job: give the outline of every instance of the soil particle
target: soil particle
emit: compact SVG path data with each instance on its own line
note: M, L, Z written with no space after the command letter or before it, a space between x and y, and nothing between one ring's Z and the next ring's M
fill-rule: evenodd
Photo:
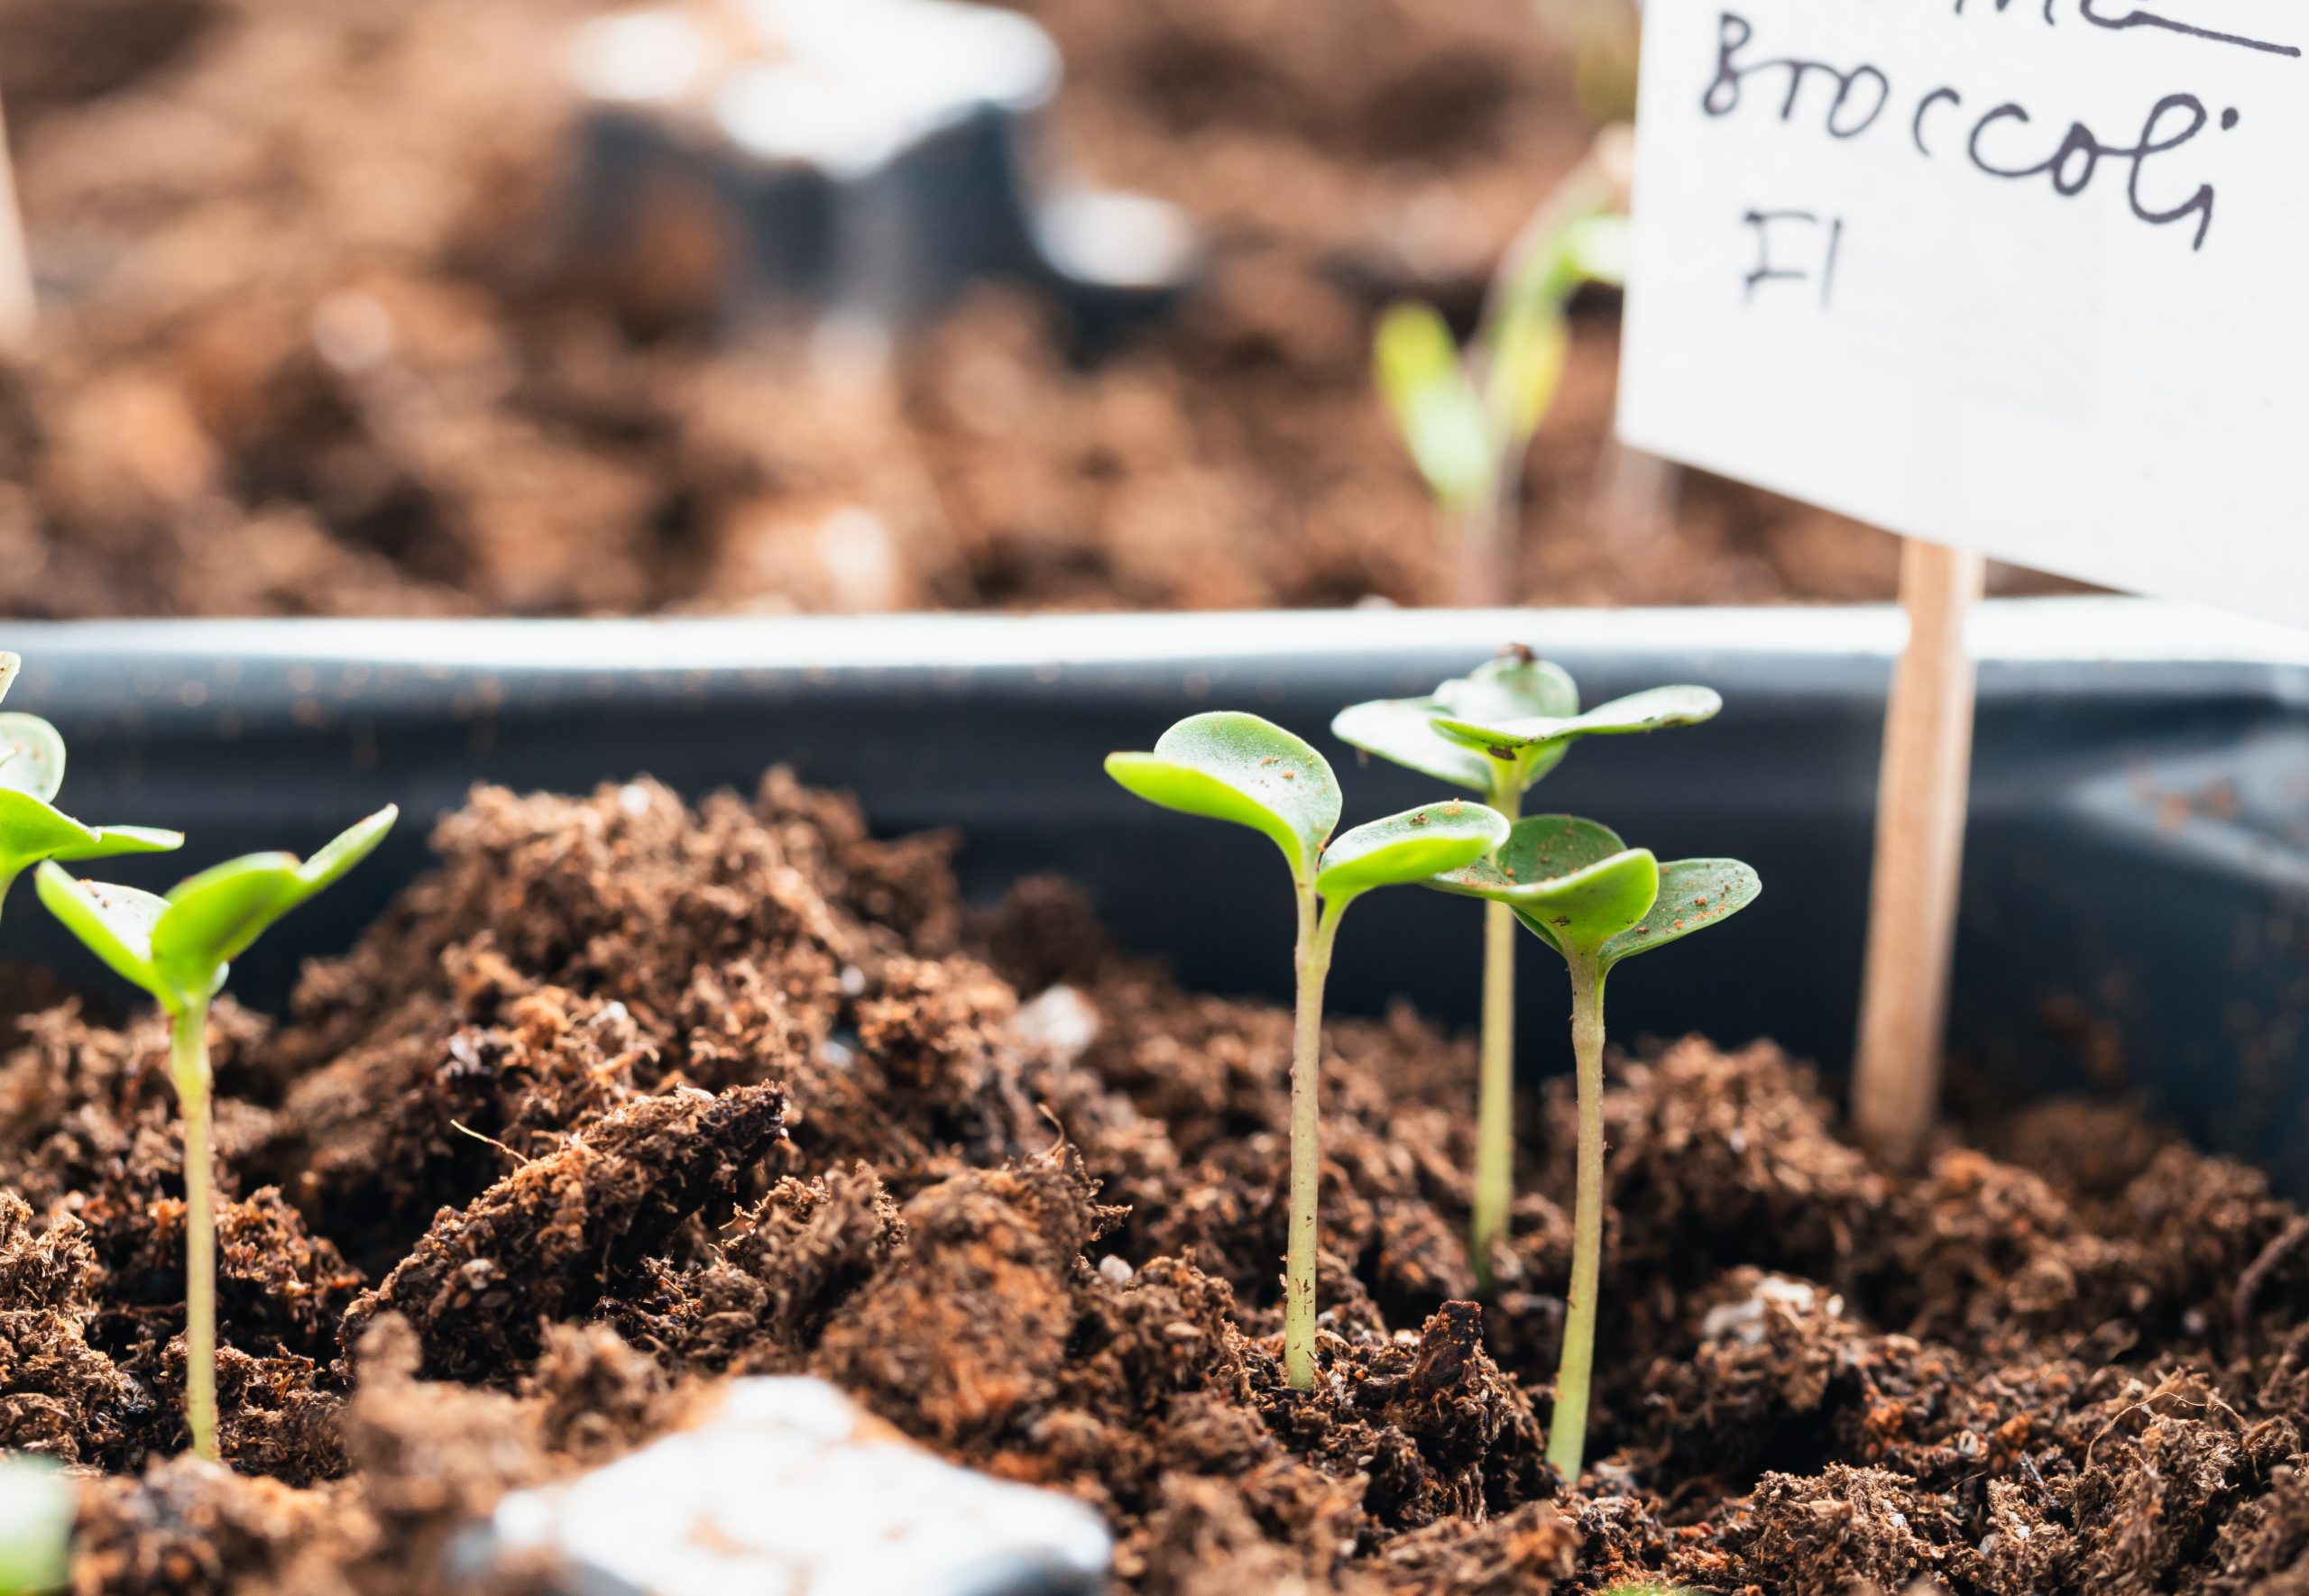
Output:
M1051 1397L1074 1325L1073 1288L1083 1252L1119 1215L1093 1202L1095 1188L1072 1154L1022 1168L959 1176L924 1191L901 1210L906 1242L894 1266L843 1305L827 1325L814 1362L817 1369L905 1428L957 1448L998 1435Z
M80 1222L65 1214L43 1228L35 1226L32 1209L14 1193L0 1189L0 1446L49 1455L64 1463L93 1463L117 1452L122 1443L122 1416L147 1407L144 1392L85 1339L87 1326L98 1310L102 1272Z
M468 1380L504 1377L533 1356L544 1325L591 1310L610 1280L662 1243L679 1223L717 1199L729 1199L781 1135L786 1097L781 1089L767 1085L736 1089L720 1097L694 1088L638 1100L609 1115L559 1151L520 1167L462 1211L445 1210L407 1258L345 1312L342 1335L348 1350L380 1313L405 1315L424 1349L423 1368Z

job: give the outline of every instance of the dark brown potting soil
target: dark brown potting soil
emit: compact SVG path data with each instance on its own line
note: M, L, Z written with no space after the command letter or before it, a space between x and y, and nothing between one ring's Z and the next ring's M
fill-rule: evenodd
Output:
M667 235L649 273L575 274L558 251L571 146L559 42L590 0L0 0L0 80L47 311L32 349L0 367L0 614L17 616L1290 606L1441 597L1447 535L1370 390L1368 344L1375 309L1408 286L1467 316L1504 243L1581 154L1594 124L1574 101L1572 50L1522 0L1027 1L1067 50L1072 73L1052 131L1058 161L1188 205L1217 252L1210 283L1174 322L1084 368L1042 304L991 289L881 364L845 346L770 333L740 349L713 344L679 240ZM1695 476L1664 524L1616 472L1605 440L1614 384L1616 311L1600 299L1583 313L1567 387L1532 459L1513 601L1729 602L1889 596L1897 562L1891 539L1765 495Z
M75 1577L79 1591L398 1592L442 1588L435 1562L461 1523L505 1491L614 1456L726 1373L814 1371L949 1457L1079 1495L1113 1523L1126 1591L1511 1593L1660 1575L1716 1591L1900 1591L1924 1578L1957 1591L2295 1592L2308 1585L2309 1255L2259 1173L2198 1153L2120 1108L2051 1104L1944 1142L1922 1174L1897 1179L1844 1142L1811 1076L1763 1042L1729 1053L1694 1039L1613 1069L1609 1224L1593 1472L1571 1491L1541 1461L1568 1248L1569 1106L1559 1088L1531 1105L1513 1254L1479 1307L1464 1251L1473 1048L1405 1014L1330 1027L1324 1075L1320 1383L1295 1396L1278 1368L1289 1016L1273 1005L1191 995L1106 947L1085 905L1063 883L1027 882L992 916L959 903L941 837L874 840L851 806L773 773L751 799L724 793L692 810L647 781L572 800L482 790L436 833L443 859L347 957L312 965L285 1020L220 1010L224 1472L183 1457L179 1152L157 1023L96 1025L71 1001L31 1014L0 1078L0 1443L44 1452L87 1472Z

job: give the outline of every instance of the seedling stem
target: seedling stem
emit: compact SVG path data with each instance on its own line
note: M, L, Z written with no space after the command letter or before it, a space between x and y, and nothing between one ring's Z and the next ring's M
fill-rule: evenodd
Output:
M1342 902L1327 912L1311 884L1301 890L1296 958L1296 1022L1291 1096L1291 1177L1285 1286L1285 1371L1287 1382L1296 1389L1311 1389L1314 1374L1315 1291L1320 1160L1319 1097L1323 1000Z
M216 1254L214 1206L214 1158L211 1124L212 1073L206 1040L210 1002L204 998L188 1004L170 1017L171 1075L182 1117L187 1223L187 1411L195 1452L204 1458L218 1458L216 1369Z
M1294 735L1255 715L1221 711L1192 716L1169 729L1151 753L1112 753L1105 766L1120 786L1162 807L1245 826L1262 832L1279 848L1291 869L1297 908L1294 966L1296 997L1292 1065L1283 1360L1288 1386L1303 1391L1314 1386L1320 1169L1320 1082L1323 997L1338 923L1349 903L1374 887L1418 883L1482 858L1509 837L1509 822L1493 809L1452 798L1358 826L1334 839L1342 803L1335 775L1320 753Z
M1575 1051L1578 1129L1576 1160L1574 1248L1563 1344L1548 1453L1549 1461L1570 1481L1578 1479L1587 1430L1599 1289L1605 1190L1605 1136L1602 1108L1604 1046L1603 971L1593 957L1568 959L1573 997L1572 1038Z
M1588 1419L1599 1294L1605 1194L1603 986L1611 968L1623 959L1667 945L1735 913L1755 900L1762 888L1753 870L1735 860L1717 858L1661 863L1647 849L1630 848L1608 828L1568 815L1543 815L1520 821L1493 856L1430 880L1437 889L1505 903L1523 926L1564 959L1572 990L1578 1124L1575 1180L1574 1252L1548 1457L1568 1481L1579 1479Z
M1508 1236L1513 1195L1516 923L1512 907L1502 902L1486 902L1485 908L1485 946L1478 1094L1477 1143L1470 1234L1471 1257L1480 1288L1487 1291L1491 1285L1491 1249ZM1522 793L1504 775L1511 767L1498 765L1490 802L1511 823L1520 817Z

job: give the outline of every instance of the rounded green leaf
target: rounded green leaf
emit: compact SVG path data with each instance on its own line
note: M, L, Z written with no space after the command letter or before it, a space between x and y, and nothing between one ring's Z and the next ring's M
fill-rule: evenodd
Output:
M1237 711L1213 711L1182 720L1164 734L1152 753L1118 752L1109 756L1104 768L1124 788L1162 807L1247 826L1268 836L1284 853L1297 879L1307 880L1340 813L1341 797L1335 775L1321 756L1302 739L1256 715Z
M1568 959L1595 958L1612 938L1641 922L1658 894L1659 864L1649 849L1626 850L1549 881L1541 891L1510 900L1520 921Z
M1529 816L1514 823L1507 840L1490 857L1436 876L1425 884L1438 890L1510 903L1536 897L1561 878L1629 850L1615 831L1596 822L1567 814Z
M1541 745L1558 743L1586 736L1635 734L1707 720L1721 711L1722 699L1714 690L1690 684L1655 688L1617 699L1576 716L1532 718L1486 722L1465 717L1444 717L1436 723L1440 734L1495 757L1507 758Z
M1440 735L1435 722L1449 717L1486 721L1572 716L1578 711L1578 689L1568 674L1554 664L1518 651L1486 661L1466 677L1448 680L1427 697L1374 701L1348 707L1335 717L1331 731L1343 741L1417 772L1487 794L1504 763L1518 792L1527 788L1562 758L1562 748L1551 748L1504 762Z
M151 931L170 905L162 898L130 887L78 880L53 862L42 862L35 878L40 898L69 930L116 972L173 1009L179 1005L175 993L152 964Z
M61 784L67 757L63 739L53 726L36 715L0 711L0 789L26 793L43 802L52 799Z
M1458 868L1494 850L1508 838L1510 827L1505 818L1487 806L1451 798L1354 828L1332 842L1321 855L1316 884L1318 891L1335 903L1377 886L1421 882L1440 872Z
M182 881L167 894L167 907L151 931L151 958L153 968L176 991L194 998L211 996L222 985L228 964L300 898L298 859L287 853L266 853L230 859Z
M1756 901L1761 894L1761 879L1751 867L1732 858L1702 858L1671 862L1660 867L1657 900L1636 924L1613 937L1601 950L1605 968L1629 957L1673 941L1724 920Z

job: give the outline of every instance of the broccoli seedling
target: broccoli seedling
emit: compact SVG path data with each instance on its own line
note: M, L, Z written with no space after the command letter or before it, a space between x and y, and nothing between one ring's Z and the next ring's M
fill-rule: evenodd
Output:
M1375 701L1348 707L1335 718L1331 730L1343 741L1398 764L1482 793L1490 806L1514 821L1528 789L1559 764L1574 742L1586 736L1628 734L1706 720L1720 711L1721 698L1709 689L1689 686L1660 688L1615 700L1581 715L1576 683L1561 668L1517 647L1478 667L1470 676L1446 681L1426 698ZM1486 905L1476 1165L1469 1247L1479 1283L1489 1289L1493 1248L1506 1239L1513 1197L1515 920L1508 904L1496 901Z
M1583 282L1624 282L1628 230L1616 146L1600 139L1596 149L1535 214L1504 257L1491 284L1481 323L1464 353L1439 310L1421 301L1400 301L1383 313L1374 332L1374 377L1415 465L1439 504L1458 526L1458 566L1454 598L1465 605L1498 601L1504 581L1504 544L1515 519L1522 458L1559 389L1569 352L1568 303Z
M61 922L115 971L152 995L170 1018L170 1075L182 1114L187 1225L187 1410L196 1454L216 1460L215 1252L210 1066L206 1032L211 1003L225 983L229 966L276 922L343 876L380 843L398 817L397 807L390 805L345 830L306 861L279 851L226 860L180 883L163 897L133 888L76 879L53 862L41 863L35 881L41 898Z
M1509 836L1508 820L1483 805L1454 798L1375 821L1333 838L1343 803L1334 772L1320 753L1298 737L1254 714L1222 711L1193 715L1166 730L1151 753L1117 752L1105 761L1108 773L1127 790L1162 807L1250 827L1274 841L1290 867L1297 903L1295 1032L1291 1082L1291 1160L1283 1364L1290 1386L1306 1390L1313 1385L1319 1147L1318 1092L1323 993L1338 923L1348 905L1373 888L1422 882L1484 858Z
M63 738L50 722L33 714L0 711L0 904L23 869L48 859L73 861L170 850L182 846L183 836L176 831L131 826L88 826L62 813L51 803L62 784L66 761ZM22 665L18 656L0 652L0 698L4 698Z
M1704 858L1661 864L1649 849L1630 848L1607 827L1566 814L1521 820L1495 856L1438 875L1428 884L1440 890L1505 903L1522 925L1564 959L1573 995L1572 1034L1577 1067L1578 1133L1573 1267L1548 1456L1569 1481L1580 1475L1592 1372L1604 1206L1603 1001L1605 978L1615 964L1718 922L1756 901L1762 884L1752 868L1734 859Z

